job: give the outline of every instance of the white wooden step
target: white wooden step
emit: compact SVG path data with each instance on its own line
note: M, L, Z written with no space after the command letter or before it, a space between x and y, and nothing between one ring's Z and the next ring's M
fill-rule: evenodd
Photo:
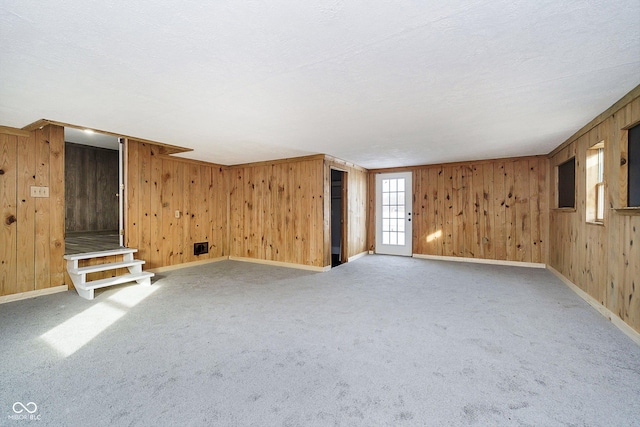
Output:
M137 249L129 248L120 248L116 249L103 251L89 252L76 254L72 254L64 255L64 259L70 261L74 261L93 258L97 258L109 256L120 255L132 254L138 251Z
M140 266L146 263L144 260L135 260L131 261L127 261L95 265L77 268L71 268L67 270L71 274L85 274L111 270L121 268L125 268L135 266Z
M122 284L135 281L139 283L154 276L154 273L148 272L139 273L127 274L119 276L97 280L92 281L82 284L81 284L74 287L84 290L92 290L104 287Z

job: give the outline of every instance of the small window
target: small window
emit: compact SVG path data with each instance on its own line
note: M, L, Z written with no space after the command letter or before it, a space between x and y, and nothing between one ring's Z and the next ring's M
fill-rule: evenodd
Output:
M586 207L586 220L589 222L604 223L605 201L604 168L604 140L587 150L586 175L587 190Z
M558 208L575 208L575 158L573 158L557 166L557 196Z
M640 207L640 125L636 125L628 130L628 190L627 207Z

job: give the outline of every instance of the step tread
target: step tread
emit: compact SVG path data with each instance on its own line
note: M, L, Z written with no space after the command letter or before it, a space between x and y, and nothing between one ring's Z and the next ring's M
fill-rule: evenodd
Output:
M75 285L75 286L85 290L95 289L110 286L131 282L141 279L149 278L154 277L154 273L148 272L144 272L140 273L132 273L114 277L91 281L81 285Z
M109 256L130 254L139 251L133 248L123 248L125 247L116 249L103 251L89 252L76 254L72 254L64 255L64 260L80 260L94 258L104 257Z
M145 260L135 260L131 261L127 261L101 264L82 267L75 269L70 269L68 270L70 274L85 274L116 269L120 268L124 268L137 265L141 265L145 264Z

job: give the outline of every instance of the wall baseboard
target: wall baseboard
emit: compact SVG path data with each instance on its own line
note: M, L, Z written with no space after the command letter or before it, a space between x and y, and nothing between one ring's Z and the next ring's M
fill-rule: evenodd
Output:
M351 262L361 258L369 254L368 250L360 253L348 258L348 262Z
M554 268L548 265L547 268L550 271L579 296L596 310L610 321L619 329L633 341L640 346L640 332L637 331L630 326L614 313L604 306L598 301L576 285Z
M21 300L47 295L68 291L69 289L67 285L59 286L37 290L20 293L13 294L0 297L0 304Z
M330 270L331 266L320 267L314 266L310 266L302 264L290 263L277 261L258 259L242 257L229 256L229 260L245 262L268 265L297 269L310 271L321 272L325 272Z
M546 268L546 264L542 263L522 262L488 259L462 257L442 256L433 255L413 254L414 258L435 260L448 261L463 262L484 264L499 265L533 268L539 268L543 269Z
M220 257L209 259L195 261L168 266L145 270L146 271L154 273L160 273L190 267L207 264L226 260L230 258L227 256Z

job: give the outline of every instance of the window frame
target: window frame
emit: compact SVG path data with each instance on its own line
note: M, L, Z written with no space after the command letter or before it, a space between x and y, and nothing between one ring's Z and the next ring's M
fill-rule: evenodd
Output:
M586 183L585 218L587 223L603 225L605 221L606 188L605 181L605 141L603 140L589 147L586 151L585 184Z
M621 164L621 177L624 183L626 181L626 191L621 191L621 205L623 208L640 210L640 199L637 205L630 205L630 200L631 185L630 181L631 177L630 170L630 163L633 163L640 170L640 157L632 160L630 157L630 134L632 130L636 130L638 134L638 154L640 154L640 121L624 129L626 134L624 140L626 144L622 158L624 160Z

